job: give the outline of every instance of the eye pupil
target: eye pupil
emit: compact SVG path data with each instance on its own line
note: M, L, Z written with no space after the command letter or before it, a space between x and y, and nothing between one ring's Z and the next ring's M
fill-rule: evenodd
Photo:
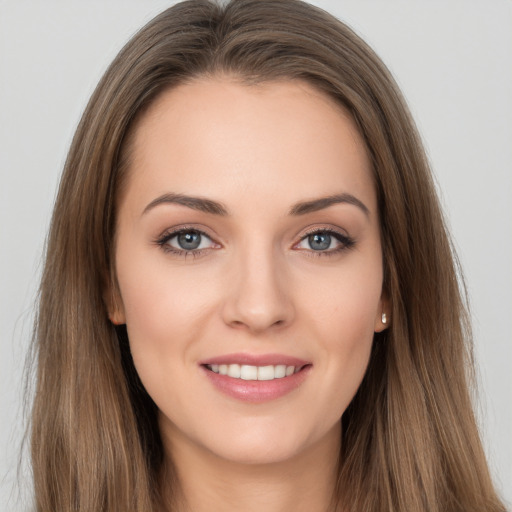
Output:
M187 250L191 250L195 249L199 246L201 241L201 237L200 233L194 231L190 231L185 233L180 234L177 239L179 244L182 249Z
M309 241L310 245L313 250L324 250L329 248L331 240L331 235L324 233L316 233L309 236Z

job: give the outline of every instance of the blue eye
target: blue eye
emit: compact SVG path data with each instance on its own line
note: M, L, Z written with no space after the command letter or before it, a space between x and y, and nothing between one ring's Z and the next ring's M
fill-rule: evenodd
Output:
M330 248L332 240L332 236L328 234L319 232L321 233L316 233L312 235L309 235L307 239L310 246L313 250L325 250Z
M180 248L186 250L194 250L199 248L201 244L203 235L201 233L194 231L189 231L187 232L183 232L171 238L176 238L176 241ZM170 241L167 242L170 243Z
M195 258L202 255L212 248L216 245L207 234L200 230L193 228L183 228L178 230L165 234L159 239L155 241L164 251L180 257L186 257L190 255ZM317 229L306 234L295 247L305 251L308 255L315 256L333 256L343 251L352 247L355 243L353 239L343 234L333 230L323 229Z
M190 254L194 257L198 256L203 253L205 249L209 249L212 244L210 237L205 233L196 229L185 228L164 235L163 237L157 240L157 244L162 247L163 250L181 256L186 256Z
M353 239L343 234L336 231L323 229L317 229L317 230L310 232L303 237L300 243L297 247L302 249L306 249L313 256L330 256L341 252L352 247L355 243Z

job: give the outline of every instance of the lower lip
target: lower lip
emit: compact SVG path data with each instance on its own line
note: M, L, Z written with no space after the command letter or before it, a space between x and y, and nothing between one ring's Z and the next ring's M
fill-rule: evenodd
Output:
M250 403L261 403L277 399L286 395L302 384L307 377L312 365L308 365L292 375L267 381L249 380L238 379L216 373L208 369L204 366L201 366L202 370L210 381L218 390L227 395L238 400Z

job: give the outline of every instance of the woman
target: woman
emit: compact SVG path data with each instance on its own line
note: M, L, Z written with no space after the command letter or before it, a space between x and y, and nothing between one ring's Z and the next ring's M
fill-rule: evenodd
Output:
M78 128L64 170L49 237L36 335L38 370L31 436L37 510L347 510L504 511L492 487L468 395L469 330L453 257L422 147L397 87L376 55L351 30L321 11L298 1L238 1L221 6L205 1L182 2L161 14L138 33L119 54L97 87Z

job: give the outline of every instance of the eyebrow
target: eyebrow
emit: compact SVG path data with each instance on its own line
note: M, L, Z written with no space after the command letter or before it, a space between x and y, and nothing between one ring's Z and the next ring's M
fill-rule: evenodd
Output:
M149 203L143 211L143 215L157 206L164 204L178 204L205 213L221 216L230 216L228 208L220 202L201 197L197 197L174 193L167 193L158 197ZM329 207L335 204L349 204L358 207L367 216L369 216L369 209L365 204L353 195L346 193L341 193L327 196L311 200L298 202L290 208L288 215L293 216L299 216L318 211Z

